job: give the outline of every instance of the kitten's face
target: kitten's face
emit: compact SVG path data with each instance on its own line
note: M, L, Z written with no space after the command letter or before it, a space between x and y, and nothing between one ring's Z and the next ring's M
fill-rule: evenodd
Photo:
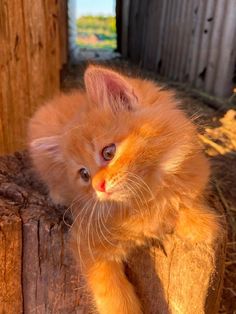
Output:
M152 154L152 145L155 141L142 134L142 116L139 111L123 110L115 113L109 110L100 110L94 108L89 110L77 119L75 125L71 126L62 139L61 145L63 148L63 157L67 165L68 176L70 184L74 191L74 197L76 197L76 193L87 194L95 196L101 201L108 200L127 202L134 197L147 195L149 199L152 195L149 186L153 176L155 176L155 155ZM145 182L149 180L149 183Z
M175 108L175 102L168 93L164 92L157 98L158 91L154 85L149 86L148 92L149 100L147 105L142 104L142 93L147 93L147 87L144 83L143 90L141 84L135 87L139 93L139 97L136 96L132 86L124 77L112 71L97 67L89 67L85 73L85 82L87 97L85 102L80 104L78 115L62 130L61 135L42 138L37 138L32 144L32 153L36 156L40 153L44 159L44 172L52 169L56 172L54 181L49 178L54 186L62 184L70 196L67 202L76 199L87 199L91 198L101 202L108 201L115 201L126 205L135 200L137 204L144 203L155 197L158 190L162 193L164 187L168 190L179 189L178 193L183 193L188 188L190 192L198 191L200 186L204 186L207 176L199 175L199 169L207 169L201 156L195 159L195 130L193 126L185 117L183 113ZM150 105L155 99L155 105ZM185 162L185 168L181 167Z

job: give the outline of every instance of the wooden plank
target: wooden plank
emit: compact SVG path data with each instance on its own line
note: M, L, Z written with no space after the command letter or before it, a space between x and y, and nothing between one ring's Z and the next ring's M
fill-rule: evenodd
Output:
M60 54L60 68L62 68L62 66L68 62L68 13L67 0L59 0L58 5L58 12L59 10L58 17L59 36L60 46L59 52Z
M130 0L125 0L127 1L122 1L122 28L121 45L121 52L124 57L127 57L128 55L128 31L129 21L129 17L130 11L129 13L130 7Z
M60 66L59 51L58 18L57 12L58 8L58 4L57 0L49 1L41 0L32 2L28 0L17 0L7 1L5 0L0 2L0 35L1 52L0 69L0 113L1 117L0 128L1 133L0 138L0 153L12 152L24 147L26 135L26 127L28 119L35 108L47 98L52 96L59 88L59 70Z
M130 8L129 13L130 11L129 18L128 43L128 57L130 57L132 61L136 62L134 63L139 63L144 52L145 40L146 32L144 28L145 28L146 19L145 17L148 4L146 1L136 0L131 0L130 4Z
M48 79L47 84L47 96L50 97L54 95L59 90L60 84L60 79L59 75L60 67L60 55L59 50L60 46L59 37L58 12L58 0L53 0L49 1L43 0L45 5L46 25L46 53L47 51L46 60L46 65L48 69L47 78Z
M29 94L28 77L24 74L27 73L27 65L26 50L25 41L24 18L23 12L22 1L18 0L14 0L10 2L8 0L9 10L9 17L8 15L9 23L10 44L11 56L11 60L9 64L10 78L11 89L12 97L12 103L7 105L10 107L10 113L13 117L13 121L9 124L8 133L9 135L10 130L13 130L13 141L12 150L17 150L25 146L27 115L29 111Z
M115 12L116 30L116 50L121 53L122 49L122 39L123 33L122 35L123 29L123 16L122 18L123 11L122 13L123 7L123 0L117 0L115 6Z
M63 212L53 206L45 193L44 189L32 172L27 154L20 154L16 156L0 157L0 169L3 174L0 178L1 184L0 212L3 217L9 217L1 220L0 239L0 261L5 260L5 247L8 254L8 274L9 293L15 292L15 286L9 285L17 272L18 285L20 281L20 261L22 257L22 281L24 297L24 313L34 313L38 314L51 313L70 314L83 313L91 313L91 295L89 294L75 258L73 258L69 243L70 234L62 219ZM163 241L163 249L151 242L149 246L136 248L127 260L126 273L129 280L133 284L144 309L144 314L166 314L173 313L196 314L216 314L218 309L224 269L225 247L226 238L224 232L220 234L214 246L204 243L193 243L181 240L174 232ZM215 195L211 192L208 197L210 207L218 211L224 224L224 216L222 207ZM21 313L21 308L14 307L13 310L4 312L11 314ZM21 300L16 293L11 299L16 304ZM0 279L4 272L4 262L0 262ZM20 207L21 222L15 215ZM5 280L0 280L0 287L5 284ZM22 242L22 254L19 254ZM5 242L5 234L9 242ZM4 290L0 289L0 296Z
M13 209L12 204L9 204L0 199L0 313L13 314L19 314L23 313L23 308L22 291L21 280L22 272L21 274L22 265L21 261L22 251L22 238L21 221L20 217L16 213L16 208Z
M5 38L2 39L6 45L5 58L4 64L1 67L1 96L2 105L1 115L3 128L4 146L2 142L0 149L1 153L16 150L24 145L26 113L28 112L29 108L28 85L28 81L26 73L27 69L26 52L24 38L24 32L23 9L20 0L15 0L11 1L2 1L4 18L3 22L5 26Z
M27 72L29 83L29 110L27 113L28 119L38 106L42 104L45 99L48 95L48 90L50 86L47 80L48 74L51 70L47 63L47 43L46 39L47 35L46 18L44 0L34 1L28 0L24 0L25 34L25 39L27 59Z
M145 68L153 70L155 67L157 50L159 41L160 41L160 36L159 38L160 33L157 31L161 20L162 6L163 0L158 0L160 1L150 1L149 3L147 15L146 30L146 37L145 50L143 63L144 63Z
M10 77L8 64L10 60L9 31L8 20L7 21L8 11L5 2L1 1L0 4L0 56L1 54L0 63L0 154L2 154L8 146L8 141L11 142L10 138L12 135L11 133L7 138L6 131L8 127L9 121L11 117L8 113L8 108L7 104L11 102L10 81Z

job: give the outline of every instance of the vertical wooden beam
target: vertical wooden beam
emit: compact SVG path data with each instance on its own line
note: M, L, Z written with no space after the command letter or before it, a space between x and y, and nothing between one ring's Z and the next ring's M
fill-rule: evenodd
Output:
M62 68L62 66L68 62L68 11L67 0L59 0L58 5L59 6L58 8L59 14L58 12L59 32L59 39L60 45L59 49L60 57L60 68Z
M11 207L11 205L8 206L3 200L0 200L0 313L13 314L19 314L23 313L23 307L22 292L21 279L22 259L21 261L22 253L22 233L21 220Z
M47 74L48 84L47 96L50 97L56 93L59 89L60 85L60 79L59 74L60 69L59 38L58 10L58 0L52 0L48 1L44 0L45 6L46 12L45 10L46 16L46 47L47 55L46 60L48 72Z
M61 61L60 58L59 29L58 0L52 0L48 1L44 0L35 1L25 0L1 0L0 5L0 94L0 154L12 152L16 150L21 149L25 146L27 122L32 113L45 99L50 98L59 90Z
M24 38L24 27L22 1L18 0L6 1L1 1L0 8L2 21L1 24L1 35L2 33L1 44L3 52L3 59L1 60L0 77L0 101L3 137L2 135L3 140L0 144L0 153L16 150L23 146L25 131L26 112L28 112L29 104L28 90L27 67L26 52Z
M28 119L34 111L44 100L48 93L50 86L47 80L49 73L51 70L47 63L47 43L46 39L47 35L45 6L43 0L34 1L28 0L24 0L24 13L25 35L25 41L27 61L27 72L29 88L29 110L27 111Z
M161 35L159 30L161 21L161 17L163 5L163 1L161 0L157 0L159 1L150 1L149 4L147 13L146 30L150 30L145 32L146 41L145 48L145 52L143 58L143 62L144 66L148 69L154 69L156 64L156 58L158 46L158 44L160 41L160 35Z
M130 4L130 0L124 0L126 1L122 1L122 26L121 45L121 52L124 57L127 57L128 53L128 38L129 22Z

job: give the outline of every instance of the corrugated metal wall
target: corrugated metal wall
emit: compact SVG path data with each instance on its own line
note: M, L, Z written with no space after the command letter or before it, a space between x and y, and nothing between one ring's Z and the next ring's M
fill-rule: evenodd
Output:
M150 0L146 1L140 0L121 0L123 14L121 40L122 43L121 52L137 63L148 69L153 70L170 79L183 82L188 82L193 86L201 89L211 94L221 97L227 97L232 94L233 84L233 77L235 69L236 59L236 0Z

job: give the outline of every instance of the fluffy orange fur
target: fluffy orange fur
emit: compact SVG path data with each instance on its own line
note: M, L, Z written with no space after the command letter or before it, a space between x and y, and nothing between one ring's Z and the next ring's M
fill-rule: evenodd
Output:
M165 239L168 234L174 233L185 241L204 242L212 246L218 231L217 218L205 203L203 193L209 177L209 165L201 150L197 138L195 126L178 107L178 103L173 94L150 81L126 77L111 70L97 66L89 66L85 73L85 90L74 91L69 94L63 94L41 107L31 119L29 127L29 149L35 167L48 186L52 198L55 202L70 205L74 216L73 228L76 236L80 262L95 300L96 306L100 313L127 314L142 314L142 308L132 286L124 275L122 262L134 246L141 245L149 238ZM101 151L112 143L116 145L115 156L109 161L102 159ZM82 179L79 170L85 167L89 172L90 177L87 183ZM105 191L98 190L102 182L106 183Z

